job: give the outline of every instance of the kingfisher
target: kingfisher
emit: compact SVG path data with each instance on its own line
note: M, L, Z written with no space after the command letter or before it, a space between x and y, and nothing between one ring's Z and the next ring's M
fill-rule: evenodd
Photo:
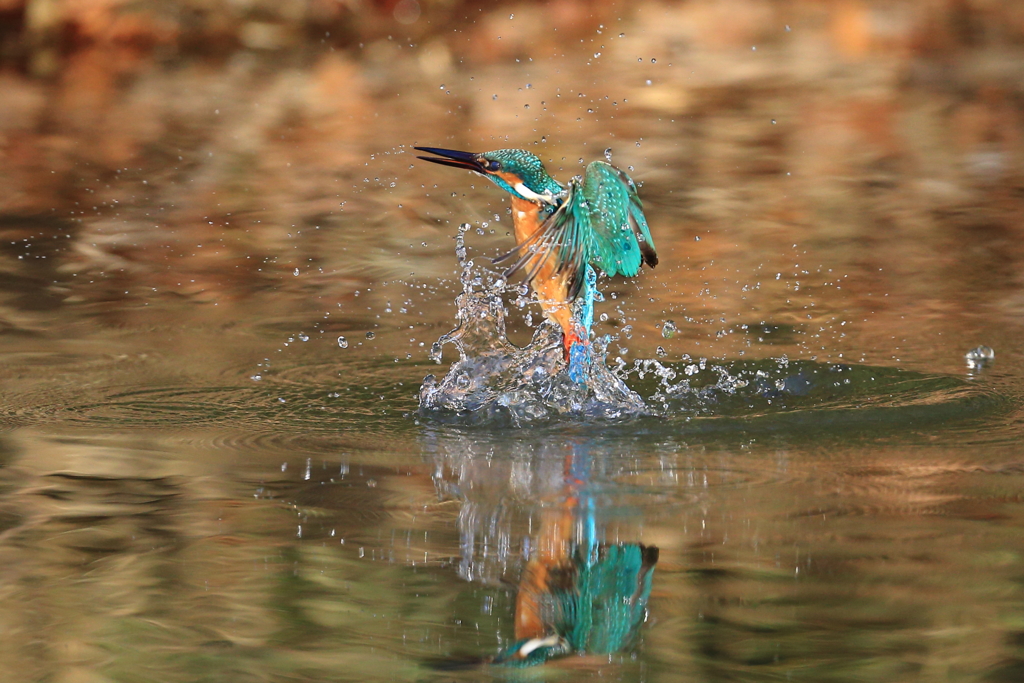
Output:
M590 457L584 444L572 443L565 459L564 474L565 496L560 506L543 509L535 549L522 574L515 603L514 626L515 642L503 649L491 660L492 664L515 667L535 666L565 655L609 655L630 646L645 619L655 566L659 558L659 548L638 543L599 544L595 518L595 501L588 485Z
M422 160L472 171L485 177L510 195L516 248L496 259L495 263L511 262L504 274L505 279L520 271L524 272L547 318L562 329L565 361L570 362L570 375L575 352L589 344L589 329L592 316L593 274L587 272L594 268L609 276L635 277L644 263L651 267L657 266L658 258L635 183L625 172L603 161L592 161L583 175L572 178L566 186L551 177L536 154L520 149L504 149L477 153L430 147L413 147L434 156L418 156ZM587 305L573 309L577 299L582 299Z
M625 543L594 546L570 543L560 558L542 557L529 563L519 587L515 612L515 642L501 651L491 660L491 664L517 667L535 666L565 655L608 655L623 650L635 640L641 624L645 621L647 605L652 587L653 571L659 557L659 548L636 543Z

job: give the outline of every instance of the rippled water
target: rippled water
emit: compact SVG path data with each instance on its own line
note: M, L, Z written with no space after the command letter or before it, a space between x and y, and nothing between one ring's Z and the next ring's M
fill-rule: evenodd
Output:
M1024 679L1024 346L1024 227L1021 18L1014 2L939 6L851 1L828 6L743 2L640 3L628 10L570 2L457 10L422 2L423 17L365 15L345 37L289 49L255 45L259 25L222 55L70 41L66 53L0 61L0 616L0 680L61 682L599 680L658 681L1019 681ZM479 150L519 145L537 151L562 181L609 148L640 186L662 263L633 281L600 281L592 394L559 379L560 342L516 282L496 284L481 266L512 246L505 201L494 188L414 162L413 143ZM543 602L533 583L546 566L593 607L607 616L619 602L637 606L616 637L591 638L584 650L527 670L487 663L514 644L523 594ZM427 401L454 363L449 402ZM619 560L630 594L607 579L611 560ZM457 342L432 346L462 322ZM477 263L467 284L459 257Z

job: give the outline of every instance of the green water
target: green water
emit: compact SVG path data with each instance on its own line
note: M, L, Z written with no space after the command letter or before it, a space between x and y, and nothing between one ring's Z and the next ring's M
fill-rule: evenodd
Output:
M0 454L0 681L64 683L531 680L901 682L1024 680L1024 324L1024 131L1019 13L1011 2L930 11L921 3L807 5L736 1L596 6L576 16L573 3L473 9L442 22L431 4L418 25L374 24L347 46L310 40L299 49L124 54L73 44L49 76L11 61L0 73ZM430 346L453 326L460 283L453 238L464 221L469 257L481 264L512 246L504 197L472 176L414 162L411 144L479 150L528 146L564 181L608 148L638 182L662 263L633 282L604 282L596 330L614 336L607 357L653 410L621 420L553 419L524 427L436 419L416 413L421 380L448 368L429 359ZM584 496L601 542L659 547L646 620L629 646L609 656L572 656L520 673L482 663L512 641L516 591L541 534L573 496ZM540 308L510 303L509 338L525 345ZM981 344L996 350L993 364L971 369L963 355ZM566 480L569 460L587 463L584 489ZM657 375L659 366L691 384L672 393Z

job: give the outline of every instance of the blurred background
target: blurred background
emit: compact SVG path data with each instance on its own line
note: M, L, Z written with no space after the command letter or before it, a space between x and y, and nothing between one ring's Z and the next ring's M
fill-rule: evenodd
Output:
M550 0L0 0L0 634L0 680L69 683L160 681L478 680L481 671L448 672L422 664L428 657L481 659L508 642L516 572L529 552L533 521L558 503L563 443L594 457L595 503L608 530L661 548L644 647L572 676L629 680L1018 681L1024 678L1024 555L1020 552L1024 301L1024 3L1017 0ZM702 422L688 414L615 426L550 426L526 438L419 422L414 413L431 343L453 326L460 283L452 239L461 223L478 265L511 246L506 197L472 175L416 161L413 144L472 150L530 148L562 182L607 153L637 180L662 263L633 280L605 282L598 333L616 333L611 360L772 359L856 365L855 385L774 413L744 404ZM982 343L996 349L993 368L969 374L963 354ZM513 309L512 339L526 341L525 312Z
M453 273L450 236L459 222L493 223L471 246L492 255L508 243L504 198L468 177L415 163L408 146L424 144L482 151L507 146L533 148L563 181L607 149L641 182L664 265L639 282L651 290L639 327L686 315L701 325L674 320L716 353L735 351L721 334L747 323L805 324L812 291L819 309L810 313L836 355L857 336L855 354L893 361L908 344L926 346L914 360L954 360L935 346L967 324L1024 312L1021 290L1024 94L1024 6L1008 0L693 0L682 2L462 2L454 0L246 2L162 2L98 0L4 0L0 9L0 206L5 324L32 326L41 311L77 314L83 302L106 301L102 315L127 320L143 305L173 299L237 306L270 287L303 287L324 300L308 305L312 319L375 282L368 300L376 315L395 299L417 297L417 322L451 320L451 297L409 289L411 283L433 287ZM911 317L926 326L938 316L943 324L915 342L900 333ZM839 332L830 309L872 311ZM287 297L268 297L263 307L294 306Z

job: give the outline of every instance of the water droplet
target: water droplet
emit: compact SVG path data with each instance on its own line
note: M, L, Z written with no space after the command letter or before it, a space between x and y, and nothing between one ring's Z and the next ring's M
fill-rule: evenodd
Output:
M645 83L647 86L651 86L652 84L652 80L648 79L645 82Z
M655 59L657 58L652 58L651 61L652 64L655 64L657 60Z
M667 320L663 322L662 331L662 336L667 339L671 338L675 335L677 331L677 327L673 320Z
M612 148L609 147L604 150L604 155L606 160L610 163L612 162Z
M663 347L659 346L658 346L656 350L656 355L663 358L667 356L667 352L666 351Z
M771 119L771 121L772 125L776 125L777 122L776 119Z
M443 84L442 83L439 87L440 90L444 90L445 89L445 85Z
M530 105L528 104L524 104L524 109L529 109L530 107Z
M294 270L293 275L297 277L298 276L300 275L300 271L299 268L296 267Z
M698 242L701 240L700 236L695 236L695 241L699 241Z
M366 339L371 340L375 338L375 333L371 331L367 331L369 332L366 332L365 337Z
M620 33L619 36L621 38L623 38L627 35L624 33Z
M752 46L752 51L756 51L756 46Z
M601 55L601 53L599 52L595 52L593 56L595 58L599 58Z
M787 32L791 31L791 27L789 25L785 25L785 31Z
M989 365L994 361L995 355L994 350L990 347L982 345L970 350L965 354L965 358L967 365L970 370L979 370Z
M498 99L498 95L497 94L493 94L492 96L492 100L496 100Z
M368 479L366 483L369 488L376 488L378 484L376 480L372 478Z
M298 339L303 342L307 342L309 340L309 336L302 332L301 331L298 335Z
M343 349L348 348L349 344L347 340L344 336L339 336L337 339L338 346Z

